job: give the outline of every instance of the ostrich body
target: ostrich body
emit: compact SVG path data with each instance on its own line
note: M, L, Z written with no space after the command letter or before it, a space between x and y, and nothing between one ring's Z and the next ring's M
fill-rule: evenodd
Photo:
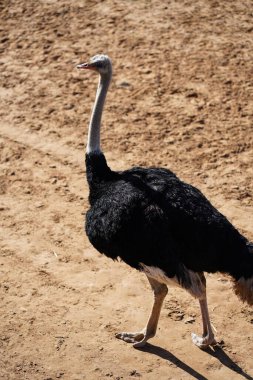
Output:
M86 172L90 192L89 196L90 208L86 215L86 233L91 243L98 251L115 260L119 258L132 267L146 274L154 293L154 304L146 326L141 332L128 333L124 332L115 336L140 348L147 340L155 335L162 304L167 292L167 285L177 285L185 289L193 296L199 300L203 324L203 336L192 335L193 343L202 348L216 343L209 318L206 297L206 283L204 272L214 273L221 272L230 275L234 282L234 291L243 300L253 305L253 259L252 244L236 230L222 214L218 212L198 189L181 181L175 174L164 168L143 168L137 167L121 172L112 171L108 166L105 157L100 149L100 130L102 111L112 75L112 66L109 57L102 55L96 55L89 62L76 66L80 69L89 69L99 73L99 83L90 121L86 154Z

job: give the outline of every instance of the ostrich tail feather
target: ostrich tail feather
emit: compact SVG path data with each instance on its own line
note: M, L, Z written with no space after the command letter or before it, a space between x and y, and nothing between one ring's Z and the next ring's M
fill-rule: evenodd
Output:
M234 286L233 286L235 294L237 295L242 302L245 302L249 304L249 305L253 305L253 276L250 278L246 279L243 277L236 281L234 281Z
M239 268L241 269L241 276L238 278L234 280L234 289L235 293L243 302L247 302L249 305L253 305L253 243L249 242L247 243L248 253L248 254L244 260L239 264Z

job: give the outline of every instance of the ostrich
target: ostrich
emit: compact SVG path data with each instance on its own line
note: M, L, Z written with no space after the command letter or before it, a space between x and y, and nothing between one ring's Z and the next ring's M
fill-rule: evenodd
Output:
M90 208L86 215L86 233L92 245L101 253L114 260L120 259L132 267L146 274L154 294L153 307L145 328L139 332L124 332L116 334L116 337L130 343L136 348L142 347L151 338L155 336L162 304L168 290L166 285L175 285L183 288L199 301L203 325L203 335L192 334L192 342L201 348L216 344L209 317L206 294L206 280L203 272L213 273L218 272L230 275L234 284L234 290L241 300L253 306L253 244L240 234L224 216L218 212L198 189L182 181L168 169L153 167L148 168L134 167L125 171L113 171L108 167L105 157L100 148L100 136L101 118L106 96L112 76L112 66L110 58L105 55L96 55L86 63L79 64L76 68L96 71L99 75L99 82L89 125L86 153L86 172L89 189Z

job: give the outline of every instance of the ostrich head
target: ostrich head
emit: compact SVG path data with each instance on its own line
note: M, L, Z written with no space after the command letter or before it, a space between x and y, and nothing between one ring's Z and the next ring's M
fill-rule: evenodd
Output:
M95 55L87 62L77 65L77 68L80 69L87 69L92 70L97 72L101 75L110 75L112 71L112 66L110 58L106 55Z

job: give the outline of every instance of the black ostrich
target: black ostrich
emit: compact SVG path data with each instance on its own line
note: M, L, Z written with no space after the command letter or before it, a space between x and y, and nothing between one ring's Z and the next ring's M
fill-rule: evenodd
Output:
M203 336L192 335L192 342L201 348L216 344L209 317L206 296L206 281L203 272L219 272L230 275L234 283L234 291L242 300L253 306L253 245L235 229L225 217L219 213L198 189L181 181L175 174L164 168L143 168L137 167L121 172L112 171L108 166L105 157L100 149L100 127L103 108L107 92L112 76L112 63L107 55L96 55L87 63L79 64L78 68L96 71L100 77L95 101L89 126L86 160L87 179L90 192L89 197L90 207L86 216L86 233L91 243L98 251L115 260L119 258L132 267L146 274L154 293L154 302L151 314L145 328L138 333L118 333L116 337L130 343L135 347L141 347L155 334L163 301L168 291L166 285L177 285L185 289L193 296L199 300L203 323Z

